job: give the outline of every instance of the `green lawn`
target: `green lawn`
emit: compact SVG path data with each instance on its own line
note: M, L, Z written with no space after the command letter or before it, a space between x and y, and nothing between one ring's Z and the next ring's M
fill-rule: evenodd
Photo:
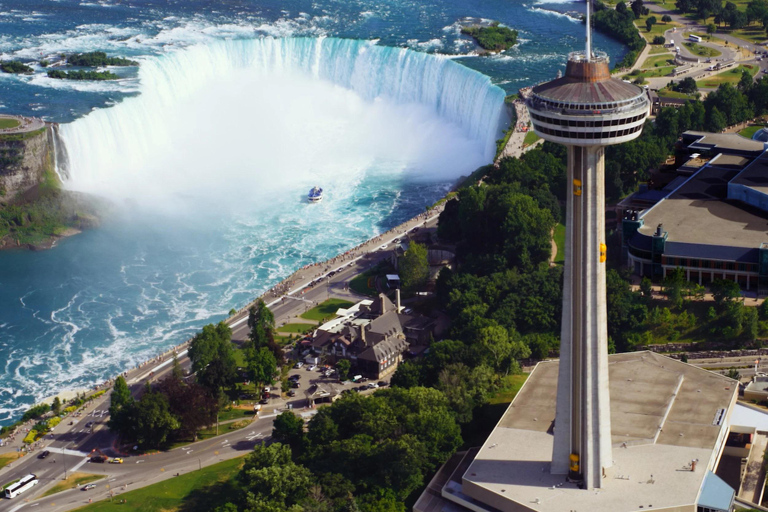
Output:
M311 320L315 320L321 322L334 316L339 308L347 308L355 303L340 299L328 299L319 305L313 308L301 315L301 318Z
M750 26L737 30L728 32L734 36L746 40L752 43L760 43L768 39L766 36L766 31L756 22Z
M649 52L649 55L656 55L665 53L669 53L669 49L664 47L663 45L650 45L651 48Z
M276 327L276 331L283 333L296 333L303 334L308 332L316 328L316 324L298 323L289 323L277 328Z
M140 512L165 512L183 509L186 512L208 512L231 500L236 490L232 483L244 460L240 457L222 462L139 489L117 494L112 502L107 500L85 506L76 510L91 512L131 511ZM126 504L122 504L120 500L126 500Z
M502 382L499 390L489 397L489 404L509 404L522 387L530 374L524 373L517 375L508 375L502 378Z
M671 90L666 87L658 90L658 95L661 97L675 98L690 99L695 99L693 96L683 93Z
M218 435L223 435L227 433L239 430L246 427L251 424L252 420L249 418L240 421L219 425L218 432ZM204 429L198 432L198 440L204 440L217 436L216 432L217 432L216 426L215 425L207 429Z
M737 67L712 76L702 80L697 81L697 87L702 88L715 88L722 84L727 83L734 85L738 84L742 75L742 71L746 69L753 77L759 68L757 66L747 65L741 65Z
M233 408L219 412L219 423L235 419L252 418L254 415L253 407L251 406L245 409Z
M675 66L663 66L665 67L660 67L646 70L642 70L639 74L635 75L631 75L631 79L633 80L639 77L645 78L652 77L660 77L670 75L675 68Z
M92 474L76 472L77 473L70 474L66 480L61 481L44 493L41 497L49 496L67 490L74 489L91 482L105 478L105 475Z
M739 132L739 135L751 139L754 134L758 131L763 128L763 125L751 125L744 129Z
M554 262L557 264L564 264L565 250L565 227L562 223L558 223L556 227L555 227L553 239L557 247L557 253Z
M644 62L641 66L642 70L643 69L657 68L663 66L668 66L673 63L674 56L670 52L665 54L657 55L649 57Z
M0 118L0 129L5 129L18 127L20 123L17 119Z
M503 377L499 390L489 397L489 402L475 410L472 421L462 427L462 437L464 441L463 449L469 448L483 444L506 410L511 401L520 389L527 378L529 374L511 375Z
M702 57L717 57L723 54L718 50L695 43L688 41L684 41L684 46L695 55Z
M0 454L0 468L4 467L15 460L19 458L19 452L9 452L11 453Z
M650 42L654 36L663 36L664 32L676 26L682 26L678 23L672 22L665 23L661 21L661 15L652 12L646 16L642 16L635 21L635 25L639 28L640 33ZM656 24L652 25L650 32L646 30L646 19L652 16L655 16L657 20Z
M370 270L356 276L350 281L349 285L352 290L359 294L369 296L375 296L379 293L375 287L375 278L377 274L375 271Z
M540 137L532 130L528 132L527 132L524 139L523 144L524 147L532 144L539 140L542 137Z

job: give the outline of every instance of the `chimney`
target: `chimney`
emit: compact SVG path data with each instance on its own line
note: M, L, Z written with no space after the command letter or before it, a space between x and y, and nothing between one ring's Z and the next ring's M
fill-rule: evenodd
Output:
M398 287L396 290L396 310L399 314L401 311L401 303L400 290Z
M381 312L382 316L385 312L386 314L386 304L385 300L386 298L384 294L380 294L381 310Z
M691 471L694 472L695 472L696 469L697 459L695 459L691 461Z
M360 336L361 340L362 341L364 346L367 346L366 338L365 333L365 326L361 326L360 332Z

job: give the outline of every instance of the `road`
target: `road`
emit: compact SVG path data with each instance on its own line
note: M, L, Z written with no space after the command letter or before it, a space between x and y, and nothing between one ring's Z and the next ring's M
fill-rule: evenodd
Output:
M108 393L93 402L80 417L66 417L53 431L53 436L44 438L42 447L0 470L0 484L10 482L30 473L38 475L41 484L12 500L0 499L0 512L32 511L40 507L56 512L70 510L87 504L89 500L117 499L125 491L148 485L228 459L244 455L271 435L273 418L289 406L303 416L311 416L315 410L305 410L306 400L300 392L296 398L273 398L265 409L275 411L258 418L247 428L162 453L125 456L113 448L116 440L107 428L109 397ZM319 278L310 271L289 294L268 304L275 317L276 325L281 325L332 296L352 300L363 298L346 289L351 279L389 256L393 240L403 236L404 232L392 231L378 241L374 251L323 270ZM173 354L168 354L154 362L126 372L126 379L134 393L139 392L147 380L154 382L163 378L172 370ZM36 498L73 471L103 474L105 479L95 482L96 488L90 491L70 490L40 499ZM246 311L230 320L234 341L244 341L248 334ZM124 457L124 464L93 463L87 462L90 451L98 448L107 455ZM322 380L321 375L304 369L290 371L301 376L302 390L311 382ZM435 216L423 222L411 223L409 230L435 226L438 220ZM182 368L188 369L191 365L184 348L176 356ZM45 459L37 458L44 448L51 454ZM305 287L310 282L317 283L309 289ZM348 389L355 386L349 383L343 386Z
M684 78L690 77L699 80L715 73L708 70L709 66L714 63L734 60L742 64L748 64L757 65L760 69L754 79L760 78L768 69L768 59L757 60L754 51L765 51L765 48L761 48L754 44L728 34L716 33L714 36L727 42L729 46L724 46L703 40L700 45L716 49L722 53L720 57L713 58L711 63L706 63L703 57L701 63L692 63L692 69L688 72L678 75L672 79L668 77L648 78L650 87L657 90L667 85L670 81L678 82ZM699 33L706 33L706 27L699 25L694 22L670 9L652 2L645 2L644 6L660 17L664 15L669 15L673 21L682 24L681 28L667 30L664 34L665 40L669 43L674 41L675 46L679 47L683 56L697 58L683 44L683 32L693 31ZM746 50L746 52L737 51L737 48Z

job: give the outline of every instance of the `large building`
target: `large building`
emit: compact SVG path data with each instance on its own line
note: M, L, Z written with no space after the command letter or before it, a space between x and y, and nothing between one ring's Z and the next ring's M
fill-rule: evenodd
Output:
M763 294L768 293L768 155L762 142L750 140L735 134L715 134L699 132L686 132L681 139L681 149L687 156L677 173L687 178L666 190L652 204L634 209L630 205L623 210L622 236L627 264L636 275L662 279L673 269L682 268L688 280L706 286L717 278L737 281L741 288Z
M415 512L635 512L646 511L691 512L730 511L734 500L734 489L716 474L732 448L727 446L729 437L744 430L731 425L731 418L738 395L738 383L723 376L650 352L609 355L611 433L608 439L612 446L613 465L600 488L588 491L550 471L558 395L558 361L539 362L483 446L458 455L443 467L415 505ZM736 457L735 481L739 480L738 463L742 457ZM754 455L762 461L761 452Z

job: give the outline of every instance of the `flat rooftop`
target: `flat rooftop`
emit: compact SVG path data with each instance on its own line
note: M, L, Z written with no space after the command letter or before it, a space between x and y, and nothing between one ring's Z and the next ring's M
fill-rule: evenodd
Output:
M736 185L742 185L760 192L764 194L768 194L768 152L765 152L748 166L730 182Z
M696 140L688 146L690 150L710 151L719 152L754 152L755 157L759 153L763 151L764 145L762 142L751 140L734 133L727 134L692 131L686 131L683 135L683 140Z
M449 481L443 496L458 496L467 503L483 504L483 508L505 512L532 510L547 512L580 511L598 511L615 512L690 506L695 504L707 471L715 462L713 455L721 429L727 427L727 417L737 396L737 383L723 376L650 352L609 355L609 367L613 453L614 465L603 488L593 491L585 491L565 482L564 476L549 474L553 440L552 429L554 420L559 361L539 363L516 398L511 404L464 474L461 488ZM700 461L695 472L689 469L693 459Z
M676 242L703 246L710 245L757 249L764 242L768 242L768 213L740 202L727 199L728 182L734 179L749 161L741 156L721 154L690 178L686 183L643 214L644 225L637 232L648 237L652 237L658 224L662 224L664 229L668 234L667 242ZM699 257L707 257L706 252L700 252Z

